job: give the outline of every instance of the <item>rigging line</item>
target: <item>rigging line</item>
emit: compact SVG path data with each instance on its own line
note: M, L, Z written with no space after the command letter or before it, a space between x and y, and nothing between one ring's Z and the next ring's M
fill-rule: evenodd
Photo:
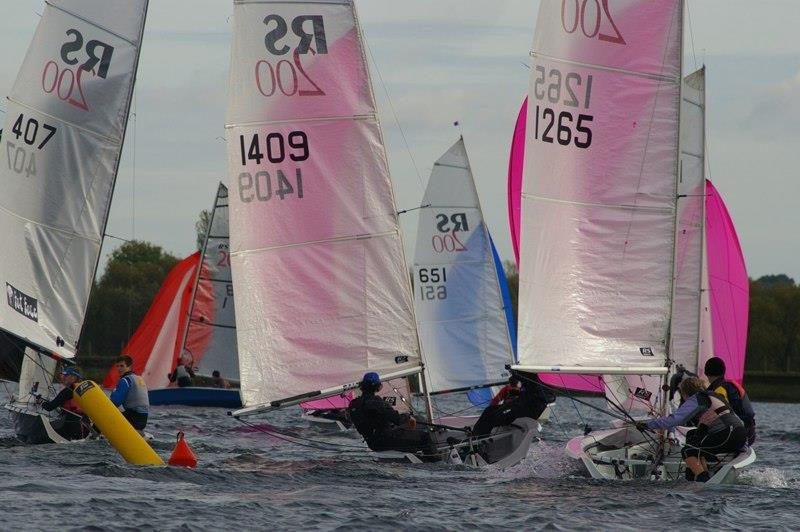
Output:
M125 242L131 242L131 240L116 236L109 233L105 233L104 236L105 237L114 239Z
M396 110L394 106L387 86L383 78L368 41L364 33L364 42L374 67L386 96L396 124L399 130L413 167L417 177L420 188L424 193L425 188L418 167L411 150L404 131L400 123Z
M330 445L334 445L327 442L317 442L313 440L307 440L313 443L311 444L291 439L294 436L287 436L282 434L248 422L240 418L236 418L236 419L256 432L267 434L280 440L294 445L298 445L311 448L322 451L343 453L346 452L356 452L352 450L327 448L319 444ZM357 448L362 452L363 452L363 449Z
M134 110L132 114L133 121L132 164L132 182L131 205L131 228L132 240L135 240L136 236L136 227L135 223L136 215L136 207L135 203L136 189L136 159L137 127L138 101L138 91L134 87L133 102Z

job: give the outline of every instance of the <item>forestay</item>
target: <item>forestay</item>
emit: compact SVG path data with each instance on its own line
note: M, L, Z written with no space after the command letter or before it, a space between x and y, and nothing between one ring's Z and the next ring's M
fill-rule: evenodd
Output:
M0 305L0 327L45 351L70 359L75 355L104 234L126 128L148 0L52 0L47 3L32 42L10 94L3 132L0 171L4 191L0 198L0 277L7 295L6 304Z
M434 165L420 211L414 265L414 297L421 344L425 357L429 391L440 392L484 385L505 380L508 376L505 366L513 362L513 350L490 239L483 217L463 139L459 139Z
M217 192L202 250L202 258L195 282L189 313L189 322L185 334L182 353L188 356L200 375L209 376L216 370L226 379L239 380L239 370L236 341L236 332L233 285L231 275L229 252L229 233L228 188L220 182Z
M679 0L626 0L610 4L588 2L586 9L572 9L573 2L542 2L532 51L522 208L520 275L520 365L527 368L600 373L664 373L672 301L677 202L682 5Z
M264 404L292 396L357 382L366 370L382 374L418 371L420 362L409 276L406 267L390 179L358 22L352 1L274 2L235 1L227 121L228 168L230 177L231 264L233 276L242 396L245 406Z

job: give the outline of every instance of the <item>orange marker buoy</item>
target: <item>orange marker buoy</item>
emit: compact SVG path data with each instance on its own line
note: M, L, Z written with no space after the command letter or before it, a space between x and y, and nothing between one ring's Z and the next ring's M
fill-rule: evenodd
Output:
M196 456L185 441L183 432L179 432L177 435L177 441L176 446L171 455L168 461L170 465L186 467L192 468L196 467L198 461Z

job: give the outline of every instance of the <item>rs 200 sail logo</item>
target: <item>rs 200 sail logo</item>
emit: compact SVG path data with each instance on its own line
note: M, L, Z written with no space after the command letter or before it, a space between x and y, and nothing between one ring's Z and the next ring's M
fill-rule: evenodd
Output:
M107 79L115 49L112 45L97 39L89 38L76 28L70 28L65 33L65 38L59 51L60 62L53 60L48 61L44 66L41 78L41 85L44 92L52 95L72 106L85 111L90 111L90 103L86 97L83 84L86 74L103 79Z

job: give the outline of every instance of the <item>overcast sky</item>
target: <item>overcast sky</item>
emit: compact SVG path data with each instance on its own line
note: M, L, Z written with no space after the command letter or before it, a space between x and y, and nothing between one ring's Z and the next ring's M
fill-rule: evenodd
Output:
M380 74L371 66L399 209L418 206L433 162L457 139L459 132L451 123L460 120L487 221L504 258L512 258L506 211L506 177L509 143L519 105L527 88L527 61L539 0L362 0L357 3L363 28ZM689 0L692 33L686 31L686 72L703 63L707 65L709 154L711 177L724 197L738 229L751 277L784 272L800 280L800 124L800 0ZM224 122L232 2L221 0L151 0L136 92L136 120L131 120L108 228L110 235L149 240L182 257L194 251L194 223L201 208L209 208L225 167ZM8 93L43 9L41 0L2 0L0 23L0 94ZM407 252L413 249L417 217L403 215ZM105 253L120 244L107 238ZM406 149L400 126L411 149Z

